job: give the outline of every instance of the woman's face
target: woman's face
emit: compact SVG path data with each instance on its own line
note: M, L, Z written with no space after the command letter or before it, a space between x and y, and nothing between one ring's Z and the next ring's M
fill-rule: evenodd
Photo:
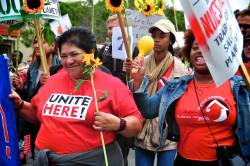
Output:
M195 40L192 45L192 46L190 54L190 61L192 65L194 68L195 72L202 74L208 74L209 72L208 68L206 64L203 56Z
M170 33L165 33L160 30L157 28L155 28L152 33L152 35L151 33L153 40L154 38L154 51L157 52L162 52L168 50L169 45L170 41Z
M79 48L72 44L68 44L66 43L62 45L61 52L61 61L64 68L68 73L71 79L73 80L77 80L81 78L83 70L81 66L82 64L82 57L86 52L83 50Z
M49 57L53 52L55 48L55 44L53 42L50 46L49 44L45 42L44 38L42 38L42 42L46 57ZM40 56L40 52L39 45L36 37L33 44L34 49L34 53L36 57L39 57Z

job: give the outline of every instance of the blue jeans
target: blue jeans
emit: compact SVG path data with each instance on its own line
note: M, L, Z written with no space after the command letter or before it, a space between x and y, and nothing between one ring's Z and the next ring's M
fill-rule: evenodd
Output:
M136 166L153 166L154 164L154 160L156 154L157 156L157 166L173 166L176 153L176 150L171 150L156 152L147 150L137 147L136 146L135 153Z

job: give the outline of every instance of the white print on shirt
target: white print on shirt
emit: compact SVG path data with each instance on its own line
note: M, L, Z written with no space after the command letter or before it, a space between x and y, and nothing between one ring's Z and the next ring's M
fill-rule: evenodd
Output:
M192 110L190 110L184 111L181 115L177 115L177 118L184 119L192 119L198 121L204 121L204 117L207 121L213 121L218 123L219 122L223 122L227 120L230 112L231 110L231 108L229 104L225 98L221 96L209 96L201 101L200 108L198 105L197 110L190 111ZM200 109L201 107L203 114L203 115L201 114ZM198 115L197 112L200 112Z
M43 108L42 115L45 116L50 116L66 118L82 120L85 120L88 109L92 99L92 97L86 96L75 95L55 94L51 94L50 98L47 100Z
M201 107L204 113L208 119L209 120L211 120L215 122L221 122L225 121L228 117L230 109L230 107L228 103L227 103L225 98L221 96L210 96L206 98L201 102Z

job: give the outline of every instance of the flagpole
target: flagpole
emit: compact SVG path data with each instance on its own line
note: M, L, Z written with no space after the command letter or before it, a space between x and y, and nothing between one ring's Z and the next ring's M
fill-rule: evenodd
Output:
M250 91L250 77L248 72L243 62L241 65L240 63L240 72L245 81L247 85L248 90Z

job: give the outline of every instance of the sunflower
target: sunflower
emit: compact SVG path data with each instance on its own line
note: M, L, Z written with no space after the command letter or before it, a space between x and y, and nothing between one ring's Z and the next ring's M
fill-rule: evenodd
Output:
M154 13L151 14L156 14L164 16L165 14L164 13L165 5L165 1L163 0L159 0L156 4L156 8Z
M164 15L165 2L164 0L146 0L148 1L142 0L135 0L134 3L135 7L141 12L145 15L148 16L152 14Z
M99 58L96 58L95 60L95 64L92 66L96 68L100 66L101 64L102 66L102 63Z
M121 13L124 8L124 0L105 0L106 6L112 13Z
M149 16L151 14L155 12L155 8L154 5L148 4L146 4L143 9L142 12L145 16Z
M35 14L36 13L40 13L44 8L44 0L25 0L23 1L24 5L23 3L24 7L24 11L27 13Z
M90 62L93 61L94 57L94 54L92 53L90 54L83 54L82 61L84 64L84 65L89 66L93 63Z

